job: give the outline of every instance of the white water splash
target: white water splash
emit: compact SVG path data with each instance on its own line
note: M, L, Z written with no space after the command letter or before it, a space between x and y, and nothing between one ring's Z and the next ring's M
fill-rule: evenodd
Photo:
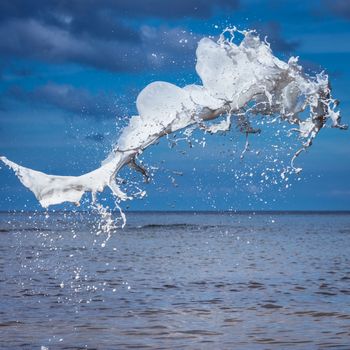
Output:
M196 70L204 85L188 85L182 88L166 82L154 82L145 87L138 96L136 103L139 115L131 117L129 124L124 129L111 154L102 163L100 168L80 176L61 176L49 175L19 165L4 157L0 159L14 171L22 183L32 191L43 207L66 202L72 202L78 205L84 192L92 192L93 199L108 186L119 203L133 197L121 191L116 175L125 165L129 165L147 177L147 172L142 166L136 163L136 158L148 147L164 136L190 126L190 133L197 127L208 133L215 133L229 130L233 122L245 135L261 132L251 126L249 119L257 115L261 115L272 120L281 120L297 126L293 130L300 134L301 145L292 158L290 170L298 172L302 169L294 167L294 160L302 151L311 145L313 140L329 120L332 127L346 129L345 125L340 125L340 112L336 111L337 101L333 100L327 74L321 73L311 78L304 73L296 57L291 57L287 63L275 57L266 41L262 41L254 31L239 31L234 28L224 30L217 43L207 37L200 40L196 53L197 59ZM97 205L97 209L107 218L106 226L113 226L107 212ZM234 40L237 33L243 36L243 40L237 45ZM208 125L208 122L223 117L218 123ZM309 112L306 119L302 119L304 110ZM248 140L242 156L249 146ZM104 225L100 230L105 231Z

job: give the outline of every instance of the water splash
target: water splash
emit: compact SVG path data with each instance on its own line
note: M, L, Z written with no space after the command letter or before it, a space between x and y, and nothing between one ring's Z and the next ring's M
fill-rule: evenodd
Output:
M293 164L302 151L309 147L321 129L329 122L332 127L343 129L348 128L340 123L340 114L337 108L338 102L332 97L328 76L323 72L312 77L305 74L296 57L291 57L286 63L273 55L269 43L261 40L255 31L240 31L235 28L226 28L216 42L206 37L199 41L196 53L197 59L196 70L204 85L188 85L181 88L170 83L157 81L146 86L137 97L136 104L139 115L131 117L129 123L123 130L120 137L109 156L102 163L100 168L80 176L60 176L50 175L21 166L4 157L0 159L14 171L22 183L32 191L43 207L66 202L72 202L78 205L84 192L91 192L94 204L97 193L109 187L115 197L125 225L125 217L119 206L118 202L132 199L134 196L123 192L120 188L121 180L116 176L124 166L128 165L148 178L147 172L143 166L137 163L137 157L147 148L158 141L162 137L177 131L188 128L188 137L196 127L209 134L228 131L234 123L238 130L246 135L247 141L241 157L249 150L248 135L263 131L252 127L251 120L258 115L268 118L272 121L282 121L295 126L292 130L300 135L300 147L296 151L284 173L302 171ZM112 217L99 204L95 205L107 222L101 226L101 231L110 230ZM237 43L237 34L244 38ZM214 119L222 118L219 122L213 123Z

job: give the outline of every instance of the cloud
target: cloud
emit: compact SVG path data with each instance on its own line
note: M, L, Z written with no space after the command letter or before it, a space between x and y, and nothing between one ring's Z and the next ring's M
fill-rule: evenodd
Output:
M216 10L220 9L225 10L233 10L239 8L239 0L197 0L175 1L153 0L120 0L116 1L110 0L53 0L49 1L45 0L38 0L31 2L24 0L2 0L0 7L0 18L28 18L33 17L52 22L59 22L71 24L80 29L90 27L92 23L85 20L94 17L94 22L98 19L99 26L95 29L91 28L97 32L101 32L101 27L109 29L113 19L118 18L130 18L151 17L167 19L182 19L183 17L200 18L207 18L212 16Z
M33 71L31 69L25 68L18 68L14 67L11 72L11 74L15 77L20 78L24 78L31 77L33 75Z
M292 52L297 49L300 44L299 40L287 40L283 38L282 33L282 29L280 23L273 21L269 21L271 22L257 23L254 25L261 38L267 35L267 41L271 44L271 48L275 51L283 52L288 53Z
M350 47L349 34L345 32L346 33L338 33L328 32L326 33L308 33L303 35L302 45L300 45L299 51L303 53L318 53L316 54L325 53L350 53Z
M137 16L145 16L165 18L169 19L176 18L181 18L185 16L199 18L208 18L212 16L215 10L219 9L230 10L238 9L239 4L239 0L198 0L176 1L171 2L160 0L151 0L147 1L139 0L134 0L130 1L126 0L122 0L117 3L118 10L124 12L127 16L133 13Z
M115 98L102 94L98 94L94 95L87 90L80 88L73 87L72 85L51 83L38 87L31 91L26 91L19 87L12 87L8 94L12 97L21 101L51 106L73 113L74 115L89 116L104 118L114 118L120 111L115 102Z
M125 70L136 69L140 66L137 57L140 52L139 48L135 47L130 43L117 42L113 44L107 41L98 40L91 38L81 40L65 30L56 27L46 26L34 20L19 21L18 19L3 23L0 27L0 36L2 39L0 43L0 53L7 55L12 55L52 62L73 62L86 64L97 67L116 71Z
M334 189L330 191L325 193L325 195L337 197L350 197L350 190L346 189Z
M180 58L187 56L190 50L194 51L194 39L179 28L168 29L163 27L158 29L147 26L143 26L140 30L138 42L100 40L92 37L79 38L67 30L43 24L35 20L11 20L0 25L0 51L3 55L29 58L44 61L59 63L70 62L84 64L111 71L137 71L149 69L155 65L159 68L170 65L169 57L176 55ZM156 48L159 52L158 58L153 53Z
M350 4L348 0L324 0L323 2L327 8L331 11L336 15L350 20Z
M167 66L171 68L172 62L167 58L172 54L177 53L181 61L190 51L192 46L172 40L177 39L178 29L166 30L152 28L147 24L151 17L165 20L177 20L185 17L198 18L208 18L218 11L223 10L233 10L238 8L239 0L193 0L169 2L162 0L120 0L116 1L108 0L91 0L87 1L75 0L54 0L50 1L38 0L31 2L20 0L5 0L0 3L0 54L4 57L16 57L33 59L51 63L61 63L72 62L112 71L135 71L148 70L156 65L157 69ZM155 47L159 48L158 57L154 56L150 50Z

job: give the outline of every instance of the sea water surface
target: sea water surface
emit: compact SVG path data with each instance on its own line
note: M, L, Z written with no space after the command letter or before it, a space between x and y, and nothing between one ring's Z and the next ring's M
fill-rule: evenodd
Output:
M158 213L129 213L127 226L114 232L105 246L106 234L97 234L97 218L87 213L68 213L59 212L50 214L0 213L0 349L287 349L350 349L350 213L344 213Z

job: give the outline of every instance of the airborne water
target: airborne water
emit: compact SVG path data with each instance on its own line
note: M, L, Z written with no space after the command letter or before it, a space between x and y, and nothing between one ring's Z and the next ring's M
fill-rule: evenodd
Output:
M241 157L249 150L248 135L263 132L272 122L281 121L289 125L289 133L297 133L300 139L300 144L291 157L291 163L281 172L282 179L290 172L300 173L301 169L295 166L294 161L301 152L310 146L322 128L328 125L328 120L332 127L346 129L340 122L340 112L336 110L338 102L332 97L328 77L324 72L312 77L306 75L294 56L285 62L274 56L267 42L261 40L254 31L239 31L234 28L224 30L217 42L207 38L201 39L196 50L196 70L202 81L202 85L191 84L181 87L165 82L152 82L139 93L136 104L139 115L131 117L128 124L123 130L111 153L102 163L100 168L79 176L54 176L20 166L4 157L0 157L3 162L14 170L22 184L30 189L43 207L68 202L79 204L84 193L91 192L93 205L108 219L108 215L100 205L96 203L96 195L107 187L112 191L125 226L125 217L118 202L129 200L137 196L143 197L146 193L141 190L135 194L126 193L120 188L123 182L118 176L122 168L128 165L141 173L148 179L147 171L137 161L138 156L164 136L183 130L188 139L196 128L208 134L228 131L233 125L248 138ZM259 116L266 120L261 130L252 123ZM239 43L235 43L235 36L238 32L243 38Z

